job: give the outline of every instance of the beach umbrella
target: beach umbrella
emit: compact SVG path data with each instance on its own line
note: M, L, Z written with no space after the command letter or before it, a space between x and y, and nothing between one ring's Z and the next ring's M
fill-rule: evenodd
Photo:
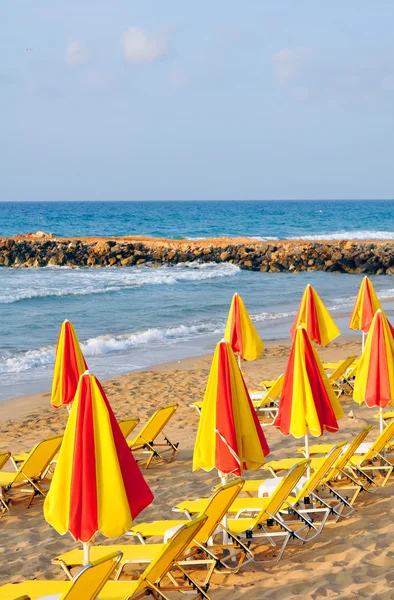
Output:
M52 386L51 402L54 407L58 408L65 404L68 408L74 398L77 388L80 375L88 368L79 344L77 336L71 321L65 320L61 326L59 334L56 352Z
M261 355L263 350L263 343L258 334L252 322L242 299L236 292L232 299L225 330L224 337L226 341L230 344L234 352L238 357L238 363L240 367L240 357L244 360L251 361L258 359Z
M316 437L323 435L324 431L336 432L339 428L337 421L344 413L337 397L330 383L316 350L310 340L305 328L299 326L296 330L285 374L284 384L281 395L278 413L273 423L284 435L292 434L295 438L305 437L306 455L309 459L309 434Z
M235 356L230 344L223 339L216 347L205 393L194 450L193 463L193 471L200 469L208 471L216 468L223 483L229 475L240 476L245 469L256 470L265 462L265 457L269 452L269 448L249 395Z
M360 404L364 401L368 407L379 407L380 417L380 431L383 431L383 409L389 404L394 405L394 345L393 330L384 313L381 309L378 309L373 317L366 343L357 370L353 394L354 400Z
M299 308L290 332L293 338L298 327L301 326L305 328L310 339L320 346L325 346L331 341L340 335L340 331L321 299L312 286L308 284L305 289L303 296L300 303Z
M89 563L89 546L98 530L108 538L116 538L128 531L137 515L152 502L153 496L123 436L100 382L87 371L80 378L76 394L66 427L58 460L49 491L44 504L44 518L62 535L70 532L74 539L83 543L85 564Z
M382 308L379 300L377 296L372 283L366 275L362 281L355 302L349 321L349 328L353 330L362 330L362 348L364 351L365 339L365 334L367 334L370 328L374 316L377 310Z

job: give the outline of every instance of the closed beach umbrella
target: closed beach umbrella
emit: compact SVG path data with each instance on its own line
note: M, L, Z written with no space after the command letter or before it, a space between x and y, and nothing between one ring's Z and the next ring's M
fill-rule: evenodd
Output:
M383 431L383 420L382 409L389 404L394 405L394 346L393 331L391 326L382 310L378 309L373 317L365 347L358 366L353 395L354 400L360 404L364 402L370 407L379 407L380 411L380 430Z
M365 335L369 330L374 316L377 310L382 308L371 281L366 275L362 281L356 299L349 321L349 328L353 330L361 330L363 334L362 342L364 350L365 339Z
M305 289L303 296L301 300L297 314L290 332L293 338L298 327L301 326L305 328L310 339L320 346L325 346L331 341L340 335L340 331L323 302L312 286L308 284Z
M229 343L222 339L216 347L205 393L195 445L193 460L193 471L200 469L208 471L216 468L223 482L229 474L240 476L245 469L254 470L260 468L269 452L269 448L255 411L252 404L241 372L238 367L234 353Z
M252 361L260 358L263 350L263 343L258 334L252 322L241 297L236 292L232 299L224 335L225 340L230 344L235 354L242 358L243 360Z
M104 391L99 381L87 371L81 376L66 428L56 468L44 506L44 518L62 535L68 532L84 545L84 563L89 562L89 544L99 530L105 537L114 538L120 536L128 530L139 513L152 502L153 496L122 434Z
M56 352L55 362L52 386L51 403L56 409L64 405L70 405L74 398L77 388L80 375L87 369L87 365L79 344L77 336L71 321L65 320L62 324L59 334Z
M337 421L344 413L337 397L330 383L316 350L310 340L306 330L299 326L296 330L285 374L284 384L280 399L279 410L273 424L285 435L292 434L295 438L305 437L306 454L309 455L309 434L316 437L323 435L324 431L336 432L339 428Z

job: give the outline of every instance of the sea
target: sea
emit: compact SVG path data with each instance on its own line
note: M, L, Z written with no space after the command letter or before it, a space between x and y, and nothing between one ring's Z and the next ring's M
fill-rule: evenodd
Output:
M79 268L53 267L22 269L0 268L0 400L50 389L57 338L61 321L68 319L73 322L91 372L102 380L124 373L148 368L157 364L210 353L222 337L232 294L240 292L262 340L286 340L304 288L309 282L314 286L337 321L343 335L350 335L347 322L362 277L358 275L312 272L294 274L249 272L230 264L183 263L175 266L111 268ZM394 201L333 201L109 202L48 202L0 203L0 236L42 231L60 236L81 236L146 235L177 239L194 239L225 236L244 236L261 240L292 239L394 239ZM371 276L372 281L390 316L394 309L394 280L389 276Z

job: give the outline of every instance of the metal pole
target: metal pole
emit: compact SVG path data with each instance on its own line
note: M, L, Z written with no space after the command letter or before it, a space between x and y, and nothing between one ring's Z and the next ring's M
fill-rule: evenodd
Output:
M305 454L307 459L309 459L309 442L308 433L306 433L305 436ZM307 471L307 475L308 479L309 479L311 475L310 466L308 466Z
M88 565L90 562L90 543L88 542L83 542L83 563L84 565Z

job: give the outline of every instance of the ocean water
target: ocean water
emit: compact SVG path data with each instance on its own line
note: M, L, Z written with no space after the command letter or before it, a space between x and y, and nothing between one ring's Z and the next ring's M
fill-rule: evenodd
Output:
M233 202L126 202L0 203L0 235L11 235L41 230L61 236L96 235L145 235L179 239L224 236L246 236L269 240L294 238L315 239L394 239L394 201L325 201L313 202L285 201Z
M29 269L0 268L0 400L50 388L56 342L61 322L67 318L74 324L90 369L102 380L117 374L145 368L155 364L211 352L222 336L231 299L234 291L241 294L263 340L289 338L289 330L305 285L312 283L336 318L343 334L349 334L346 321L362 278L358 275L311 272L295 274L248 272L230 264L202 264L192 263L173 266L90 269L55 268ZM132 233L181 237L195 237L225 234L267 237L331 237L343 232L343 238L366 237L394 237L390 232L393 221L393 203L238 203L167 203L33 204L0 204L0 234L43 230L62 235ZM379 296L387 301L385 307L390 313L394 308L394 278L380 276L372 279Z

